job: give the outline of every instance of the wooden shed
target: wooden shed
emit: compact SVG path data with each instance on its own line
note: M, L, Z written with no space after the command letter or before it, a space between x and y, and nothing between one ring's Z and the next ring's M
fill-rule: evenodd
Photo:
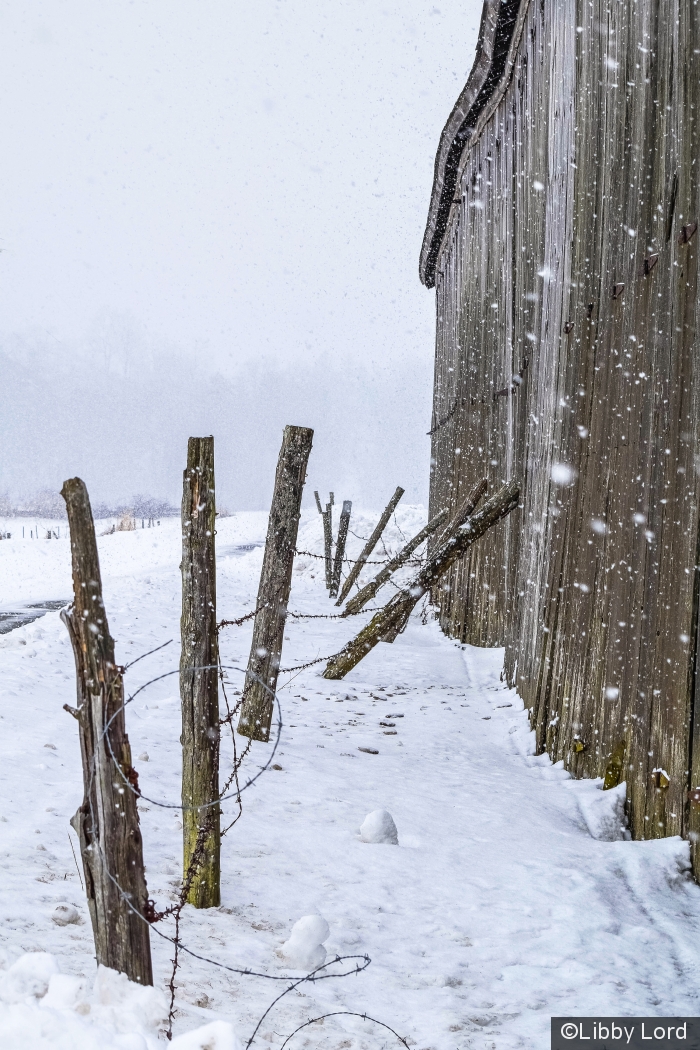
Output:
M474 645L505 647L505 672L529 710L538 745L578 777L606 776L609 785L626 780L630 828L637 839L681 834L690 838L696 875L700 867L700 701L697 697L700 471L700 365L697 222L700 217L700 3L696 0L485 0L475 64L441 136L419 272L424 285L436 288L437 329L432 444L431 514L456 503L482 474L494 485L516 476L522 483L522 507L463 559L438 597L444 631Z

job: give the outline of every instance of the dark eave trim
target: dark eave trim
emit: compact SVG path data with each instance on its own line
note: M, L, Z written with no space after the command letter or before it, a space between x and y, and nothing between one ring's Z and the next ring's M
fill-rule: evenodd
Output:
M432 195L420 260L420 279L427 288L434 287L438 256L448 225L463 154L473 136L475 127L486 106L496 91L505 73L522 0L484 0L484 4L475 59L469 78L443 130L436 159Z

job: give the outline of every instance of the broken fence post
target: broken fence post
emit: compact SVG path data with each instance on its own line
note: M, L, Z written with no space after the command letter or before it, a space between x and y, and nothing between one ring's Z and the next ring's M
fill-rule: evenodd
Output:
M255 740L268 741L274 705L274 698L279 670L297 537L303 488L313 436L313 429L294 426L286 426L279 456L258 593L252 641L238 732Z
M376 594L383 585L410 557L423 541L435 532L444 523L448 516L448 509L443 509L411 540L404 547L378 574L374 579L349 600L341 616L356 615Z
M405 491L402 487L398 487L381 516L375 528L366 543L359 557L345 581L336 605L339 606L343 603L353 584L359 575L365 563L370 556L380 538L389 519Z
M505 485L493 496L449 538L430 555L427 563L407 586L395 595L386 606L373 617L369 624L334 657L329 662L323 674L324 679L340 680L353 668L382 640L393 640L405 627L412 610L420 599L479 537L519 504L519 488L514 480Z
M192 438L188 440L187 466L183 474L182 521L182 595L180 685L182 720L182 773L183 877L187 883L189 875L188 902L198 908L218 907L220 903L220 856L218 646L216 610L215 515L214 437Z
M68 630L76 662L77 710L65 706L78 720L83 769L84 801L70 822L79 837L88 905L92 924L97 963L126 974L129 979L144 985L153 985L149 926L143 914L148 900L137 806L138 778L133 766L125 724L122 669L117 667L103 601L100 569L91 508L86 486L80 478L65 480L61 493L66 503L70 531L74 598L71 606L60 614Z
M339 589L343 561L351 513L352 501L344 501L342 511L340 516L339 525L332 576L330 592L330 597L336 597Z

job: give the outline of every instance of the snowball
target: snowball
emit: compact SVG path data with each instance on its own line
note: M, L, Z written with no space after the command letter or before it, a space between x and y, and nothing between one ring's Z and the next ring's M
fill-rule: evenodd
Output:
M300 919L293 927L289 940L284 943L282 947L283 954L294 968L310 971L323 964L326 957L326 951L322 944L328 937L330 932L328 924L320 915L309 915Z
M53 922L60 926L65 926L71 924L76 924L80 922L80 915L77 909L72 904L58 904L53 912L52 917Z
M51 976L58 972L58 967L52 955L44 952L32 952L22 956L6 971L0 975L0 1001L7 1003L19 1003L31 997L40 998L46 994Z
M237 1050L237 1044L232 1026L227 1022L215 1021L194 1031L175 1037L170 1044L172 1050Z
M360 837L363 842L370 843L398 844L398 837L396 825L390 813L385 810L377 810L370 813L363 822L360 828Z

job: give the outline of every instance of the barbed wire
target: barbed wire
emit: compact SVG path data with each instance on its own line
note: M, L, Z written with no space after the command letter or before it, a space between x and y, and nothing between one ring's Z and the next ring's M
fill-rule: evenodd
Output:
M113 752L110 738L108 734L105 739L113 763L126 788L137 797L161 808L180 810L184 812L205 810L235 797L253 785L271 764L279 745L282 726L281 711L276 693L272 693L269 688L254 672L232 665L218 663L209 665L199 665L171 670L153 678L141 686L123 702L122 706L115 711L106 724L105 733L110 729L113 721L126 706L134 701L139 694L152 685L182 671L235 670L259 682L273 697L273 703L277 703L279 711L278 730L271 752L266 763L235 793L224 795L215 801L194 806L183 806L182 802L174 803L160 801L145 795L139 787L131 783Z
M241 976L257 977L268 980L289 982L287 988L273 1000L261 1017L246 1044L246 1050L250 1048L264 1020L281 999L304 983L344 977L363 972L372 963L368 954L337 956L300 978L295 978L288 974L278 975L255 971L248 967L235 967L201 954L188 947L180 938L180 922L191 884L202 862L203 848L214 817L212 813L199 829L197 842L176 905L159 913L151 899L143 903L143 912L134 903L106 864L106 857L98 836L87 848L95 849L101 859L104 872L130 911L161 939L174 946L173 969L169 984L171 995L167 1035L171 1040L175 1009L176 975L182 953L207 964ZM180 670L153 677L120 704L103 726L100 737L106 744L112 760L124 783L137 797L147 798L128 780L114 754L109 731L114 720L148 686ZM281 733L282 723L281 705L277 694L254 673L248 672L270 695L278 713L278 732L273 751L264 767L237 792L240 801L240 792L252 784L270 765ZM97 777L97 747L93 752L86 793L93 828L97 826L92 800L93 785ZM389 1026L366 1015L350 1011L337 1011L323 1016L345 1015L362 1017L391 1031L408 1049L408 1044ZM154 924L172 916L176 922L174 938L159 929ZM354 962L354 966L339 973L326 972L329 968L345 962ZM216 667L242 670L236 666L216 664L184 669L204 671ZM315 1021L310 1021L299 1027L286 1038L283 1047L301 1030ZM118 677L123 681L124 669L120 668ZM183 812L191 807L178 806ZM159 646L150 653L159 651L164 646ZM190 808L206 809L207 805ZM214 804L224 801L223 796ZM226 699L227 709L232 714Z
M281 674L294 672L298 672L321 662L328 661L334 659L340 655L341 650L334 654L327 656L319 657L300 665L293 667L285 668L281 668L279 672Z
M325 561L325 555L321 555L308 551L295 549L295 554L301 556L305 556ZM390 555L387 555L387 559L380 561L374 561L366 560L362 561L362 564L371 565L386 565L390 559ZM360 562L360 559L351 559L344 555L344 562L347 564L356 564Z
M361 615L367 613L381 611L381 607L373 607L368 609L364 608L356 612L346 612L339 614L311 614L297 613L290 610L287 613L295 619L326 619L330 620L347 619L351 616Z
M326 1019L326 1018L338 1016L350 1016L359 1017L363 1020L376 1024L386 1029L390 1032L409 1050L410 1050L409 1043L392 1028L383 1022L371 1017L365 1013L361 1013L353 1011L333 1011L309 1020L300 1026L286 1038L280 1049L283 1050L297 1033L310 1025Z

